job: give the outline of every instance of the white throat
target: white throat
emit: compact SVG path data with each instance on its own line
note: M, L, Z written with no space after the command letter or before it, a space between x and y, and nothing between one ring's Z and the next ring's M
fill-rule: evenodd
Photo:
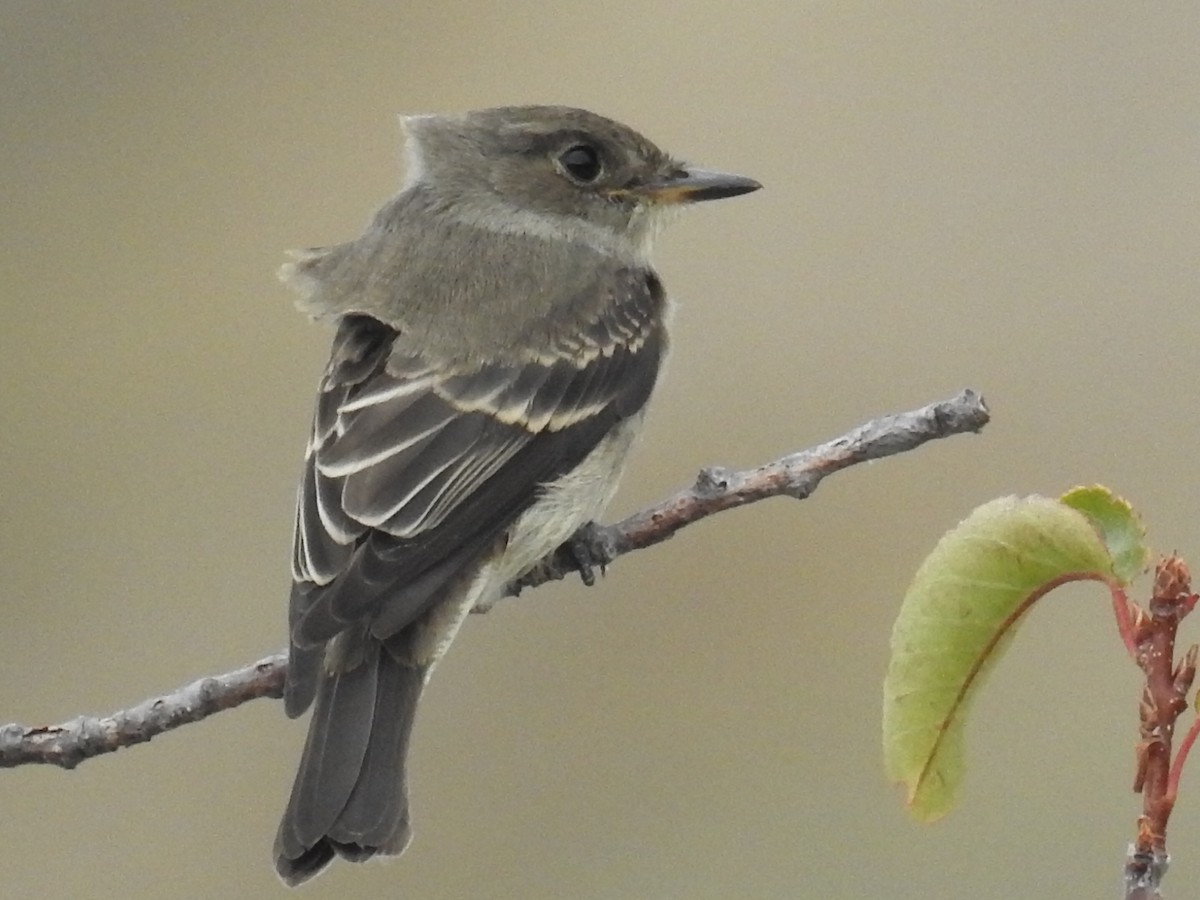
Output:
M547 241L562 241L581 244L603 254L614 256L640 266L648 265L652 241L658 229L651 227L634 227L628 232L618 232L580 218L527 209L498 198L490 198L485 202L458 203L449 213L463 223L492 232L536 237ZM639 210L635 215L635 225L647 225L652 217Z

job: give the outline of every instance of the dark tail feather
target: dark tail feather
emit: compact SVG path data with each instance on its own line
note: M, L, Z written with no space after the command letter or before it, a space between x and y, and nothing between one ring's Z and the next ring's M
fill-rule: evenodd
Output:
M360 663L347 671L322 678L303 756L275 844L276 869L283 881L294 886L317 874L336 855L359 862L377 854L394 855L403 851L410 839L405 762L416 707L424 681L423 670L403 665L378 641L367 640Z
M321 679L324 657L324 648L301 648L293 643L289 646L287 674L284 691L284 704L286 715L290 718L295 718L303 714L312 703Z
M301 647L292 639L289 643L288 668L284 691L285 711L288 717L295 718L304 713L313 702L324 667L325 646ZM320 596L319 588L312 583L300 581L293 585L289 606L289 635L293 634L298 622Z

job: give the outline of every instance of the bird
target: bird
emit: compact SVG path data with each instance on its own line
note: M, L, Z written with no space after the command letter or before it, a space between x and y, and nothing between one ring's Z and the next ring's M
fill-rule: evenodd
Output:
M276 871L288 886L306 882L337 857L352 861L401 854L411 841L406 759L421 690L470 611L500 599L508 584L600 516L616 487L667 353L671 302L649 259L653 238L674 210L693 203L747 194L762 186L752 178L693 167L673 158L630 127L584 109L531 105L401 117L406 149L405 181L355 240L295 252L279 274L299 295L299 309L335 328L328 364L321 379L296 503L284 702L289 718L313 709L301 760L274 845Z

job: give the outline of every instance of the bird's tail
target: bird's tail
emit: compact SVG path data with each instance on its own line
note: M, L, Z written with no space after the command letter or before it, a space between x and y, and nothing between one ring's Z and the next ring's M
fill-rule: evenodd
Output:
M274 848L277 874L289 885L300 884L318 873L337 855L356 862L378 855L397 855L404 850L412 836L409 821L405 762L416 707L424 681L424 669L401 664L382 642L365 637L356 641L352 653L341 653L332 673L322 674L307 739L289 802L280 825Z

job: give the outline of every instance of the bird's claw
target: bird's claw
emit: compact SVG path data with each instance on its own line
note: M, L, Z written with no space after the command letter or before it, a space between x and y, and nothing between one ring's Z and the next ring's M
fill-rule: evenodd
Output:
M601 527L593 521L589 521L578 529L562 546L560 551L570 566L579 572L581 579L586 586L594 586L596 579L595 570L599 569L601 575L605 574L606 568L612 557L606 552L601 535Z

